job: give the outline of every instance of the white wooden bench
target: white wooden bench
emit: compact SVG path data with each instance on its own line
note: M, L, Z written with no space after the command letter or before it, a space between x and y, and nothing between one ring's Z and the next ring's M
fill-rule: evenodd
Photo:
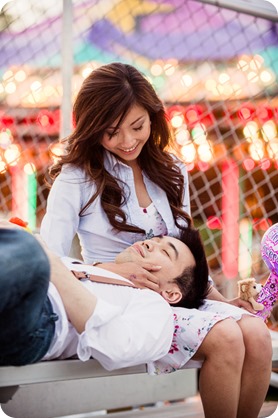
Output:
M197 368L185 369L168 375L154 376L147 375L145 365L138 366L109 372L101 367L95 359L84 363L78 360L56 360L58 361L41 362L33 365L17 367L0 367L0 401L3 410L6 414L15 418L51 418L66 415L83 413L102 410L120 408L137 405L143 405L165 400L179 400L195 395L197 391ZM148 411L134 411L132 416L128 412L115 415L119 417L130 416L162 417L162 411L153 408ZM273 339L273 367L278 367L278 339ZM172 411L170 415L164 415L172 418L185 415L173 415ZM182 406L179 413L182 414Z
M7 415L17 418L51 418L59 416L109 409L154 403L158 401L180 399L197 394L197 369L182 370L169 375L153 376L147 375L145 365L138 366L109 372L101 367L96 360L90 360L84 363L78 360L58 360L56 361L42 362L32 365L17 367L0 367L0 401L3 410Z

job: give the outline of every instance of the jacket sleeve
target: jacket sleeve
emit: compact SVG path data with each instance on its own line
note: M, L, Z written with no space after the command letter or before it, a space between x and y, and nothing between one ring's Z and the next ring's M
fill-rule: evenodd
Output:
M110 370L142 364L161 358L168 353L171 344L173 333L173 318L172 311L169 305L163 300L161 296L153 292L137 290L131 298L130 303L124 308L110 304L99 298L94 313L87 322L85 330L80 336L77 353L80 359L85 361L92 357L98 360L105 369Z
M189 182L188 173L186 167L186 166L183 162L179 161L178 164L178 165L180 168L184 178L184 186L183 203L183 207L186 212L190 215L191 215L190 197L189 190Z
M48 196L46 213L42 221L40 231L42 238L50 249L60 256L65 256L69 255L73 239L78 228L79 222L79 213L83 205L82 201L84 194L85 182L77 170L66 169L60 173L60 174L55 180Z

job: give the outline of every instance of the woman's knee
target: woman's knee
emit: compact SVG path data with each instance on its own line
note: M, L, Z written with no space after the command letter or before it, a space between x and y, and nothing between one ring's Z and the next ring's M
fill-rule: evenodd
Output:
M196 358L202 355L205 360L213 356L220 362L225 362L226 366L230 363L230 365L235 364L235 363L241 365L243 362L245 354L245 350L243 338L241 330L236 321L232 319L226 319L216 323L211 330L207 335L197 353Z
M271 361L272 355L272 346L271 337L268 329L266 325L261 318L259 318L248 316L244 316L239 322L243 337L246 350L246 356L252 356L255 362L262 361L267 362Z

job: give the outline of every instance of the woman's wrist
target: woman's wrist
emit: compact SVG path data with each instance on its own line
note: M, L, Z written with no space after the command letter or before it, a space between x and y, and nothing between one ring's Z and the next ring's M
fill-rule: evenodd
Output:
M210 285L207 296L207 299L214 300L222 302L229 303L229 302L216 288L212 285Z

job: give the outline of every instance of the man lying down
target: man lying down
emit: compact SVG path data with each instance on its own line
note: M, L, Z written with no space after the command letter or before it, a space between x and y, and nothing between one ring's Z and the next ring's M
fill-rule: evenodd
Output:
M190 228L183 232L179 239L166 236L139 242L129 247L117 256L115 263L122 263L130 261L140 264L148 262L161 267L154 273L158 280L158 291L137 288L127 279L98 267L76 263L73 259L65 258L63 264L60 259L43 247L33 235L9 223L0 222L0 260L1 264L0 279L0 365L21 365L34 363L43 360L70 358L76 356L83 362L93 357L109 370L151 362L163 358L168 352L171 346L174 330L173 312L170 305L192 308L198 308L207 294L208 288L208 268L202 243L198 231Z

